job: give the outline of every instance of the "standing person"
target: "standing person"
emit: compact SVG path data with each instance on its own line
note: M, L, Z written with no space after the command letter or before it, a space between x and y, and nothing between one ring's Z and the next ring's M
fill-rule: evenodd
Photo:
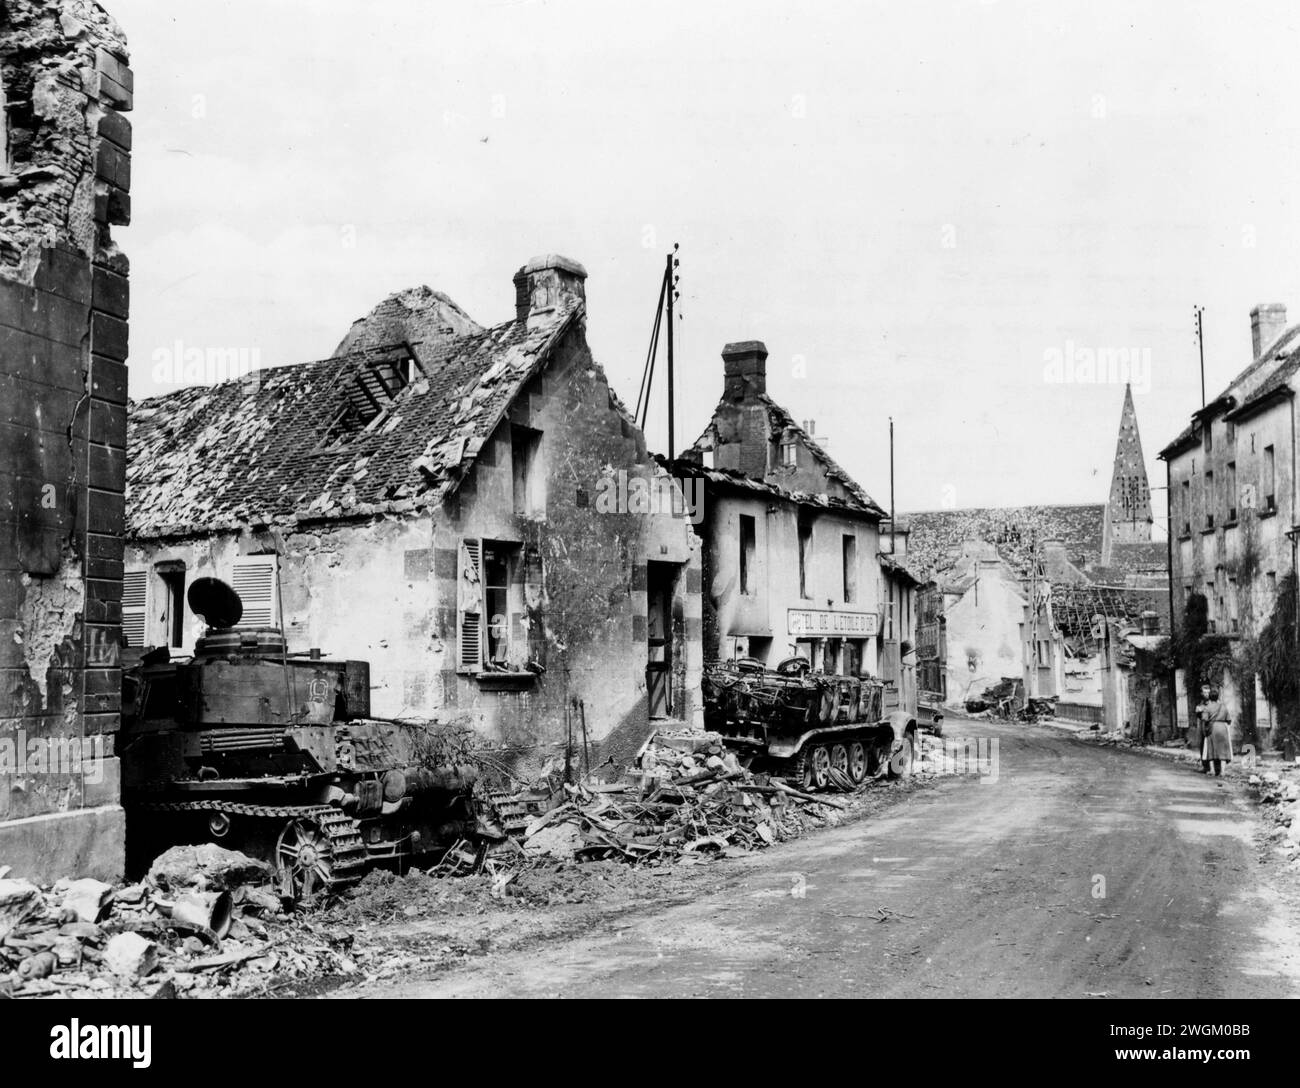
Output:
M1206 716L1207 723L1202 752L1202 763L1208 773L1209 763L1213 763L1215 776L1221 776L1223 763L1232 761L1230 714L1218 691L1212 690L1211 695L1212 701Z
M1194 708L1187 738L1188 747L1196 751L1201 760L1201 773L1209 774L1209 762L1204 755L1204 742L1208 732L1208 721L1205 716L1211 704L1211 686L1203 683L1200 690L1201 696L1200 702Z

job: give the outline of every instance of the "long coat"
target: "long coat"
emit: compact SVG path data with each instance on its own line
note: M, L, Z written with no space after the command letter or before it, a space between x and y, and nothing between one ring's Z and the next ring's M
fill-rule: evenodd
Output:
M1202 760L1232 761L1231 733L1227 710L1220 704L1214 704L1207 715L1208 727L1202 745Z

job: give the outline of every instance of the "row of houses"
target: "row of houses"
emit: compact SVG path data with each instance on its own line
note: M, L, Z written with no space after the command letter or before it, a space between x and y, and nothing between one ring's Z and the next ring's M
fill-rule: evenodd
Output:
M656 459L586 341L586 272L576 261L553 255L531 260L514 277L515 314L502 324L483 328L446 296L425 288L395 294L353 325L331 358L264 371L214 386L186 388L130 406L123 627L129 646L188 654L204 626L186 602L186 586L209 575L232 583L247 603L242 626L283 626L291 648L369 661L374 714L467 727L513 762L546 759L565 743L566 708L579 698L598 761L627 759L657 723L701 724L700 677L705 660L746 656L771 664L798 653L827 671L884 677L891 700L904 704L916 688L912 660L915 578L880 553L882 509L766 391L766 347L750 340L723 350L723 395L702 437L675 461Z

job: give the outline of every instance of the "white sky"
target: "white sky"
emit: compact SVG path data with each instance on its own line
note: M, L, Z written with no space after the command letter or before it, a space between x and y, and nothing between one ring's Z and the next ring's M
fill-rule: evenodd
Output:
M761 338L769 347L769 391L798 418L814 418L832 453L887 507L887 416L896 418L898 509L1106 500L1123 385L1045 382L1045 353L1083 347L1149 350L1150 390L1134 396L1153 486L1164 486L1158 452L1200 403L1192 304L1204 304L1209 395L1250 360L1248 309L1258 301L1285 301L1300 320L1300 228L1296 220L1297 8L1286 3L1022 2L977 0L938 3L464 2L325 0L104 0L129 37L136 80L133 225L116 233L132 262L132 395L164 391L150 378L155 352L172 346L256 349L265 366L327 357L353 321L392 291L424 282L451 295L484 325L513 315L512 272L535 253L564 252L588 267L589 341L625 401L634 402L666 250L680 241L682 286L678 382L678 447L700 433L721 393L721 345ZM649 430L662 449L663 407Z

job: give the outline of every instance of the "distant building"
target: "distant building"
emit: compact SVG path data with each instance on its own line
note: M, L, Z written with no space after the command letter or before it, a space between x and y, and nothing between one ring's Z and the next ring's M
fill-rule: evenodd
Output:
M553 256L530 261L514 278L516 313L507 322L483 329L446 297L426 288L398 293L355 324L330 359L256 372L243 380L187 389L134 404L130 414L126 571L129 606L123 621L132 646L165 646L187 654L203 624L187 609L185 585L206 574L231 582L245 600L244 626L283 626L291 648L369 661L375 714L466 725L519 759L545 758L565 743L569 700L582 698L590 737L606 754L624 756L640 744L653 717L694 721L700 716L700 552L679 490L648 454L643 436L610 388L586 341L585 270L576 262Z
M1252 358L1225 389L1192 415L1190 425L1160 452L1167 465L1170 525L1174 543L1169 580L1174 600L1175 621L1180 631L1188 602L1195 594L1204 597L1210 633L1227 636L1239 649L1243 641L1258 634L1271 615L1280 581L1294 568L1296 523L1296 396L1300 358L1300 326L1287 326L1285 306L1262 303L1250 312ZM1270 742L1275 725L1273 711L1260 692L1252 673L1239 679L1227 670L1220 680L1240 731L1257 730L1260 742ZM1187 722L1190 710L1185 692L1179 699L1179 716Z

